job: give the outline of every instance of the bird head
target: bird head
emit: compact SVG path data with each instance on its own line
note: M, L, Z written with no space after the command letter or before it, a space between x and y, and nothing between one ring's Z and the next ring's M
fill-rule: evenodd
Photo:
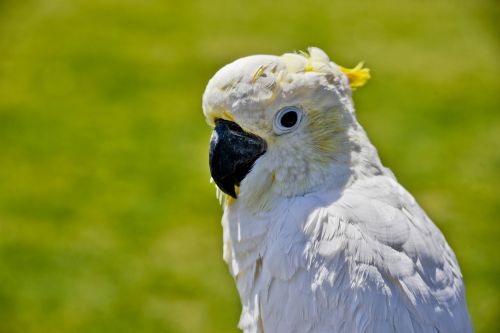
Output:
M214 128L210 144L209 163L212 178L220 190L231 197L264 207L271 197L303 195L319 187L344 181L350 169L351 151L356 149L356 130L357 126L351 95L353 89L364 84L369 79L369 71L360 65L352 69L346 69L332 62L324 52L317 48L309 48L308 53L288 53L281 56L258 55L241 58L221 68L209 82L203 96L203 109L207 122Z

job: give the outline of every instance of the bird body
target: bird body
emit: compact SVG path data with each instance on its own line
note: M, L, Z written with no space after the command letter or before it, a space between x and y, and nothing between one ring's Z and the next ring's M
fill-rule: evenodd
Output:
M390 170L382 166L377 153L355 116L351 95L352 87L360 86L368 78L368 72L360 67L348 70L333 63L324 52L316 48L309 48L309 54L286 54L282 56L253 56L241 59L221 69L208 84L203 100L204 112L208 122L215 127L210 149L210 167L224 210L222 221L224 257L235 280L242 304L242 311L239 326L246 333L327 333L398 332L469 333L472 328L465 301L463 281L456 258L442 234L412 197L398 182Z

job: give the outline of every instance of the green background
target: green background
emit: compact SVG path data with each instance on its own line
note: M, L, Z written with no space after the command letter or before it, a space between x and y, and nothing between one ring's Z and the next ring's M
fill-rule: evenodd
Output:
M354 95L360 121L379 150L382 160L414 195L444 233L459 258L466 284L468 304L477 332L500 332L500 303L499 206L500 189L500 51L499 6L497 1L427 1L178 1L84 0L8 1L0 1L0 333L8 332L236 332L240 306L233 282L222 260L220 209L208 177L207 150L210 133L201 113L201 96L207 82L219 67L239 57L257 53L280 54L314 45L322 48L338 63L349 67L364 59L374 78Z

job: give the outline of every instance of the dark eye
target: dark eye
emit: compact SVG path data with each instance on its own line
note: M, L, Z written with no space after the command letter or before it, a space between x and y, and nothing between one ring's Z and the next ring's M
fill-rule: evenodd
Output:
M294 111L289 111L285 113L281 116L280 123L283 127L287 128L291 128L292 127L297 123L298 117L297 112L293 110Z
M302 109L296 106L289 106L283 108L276 113L273 126L275 133L279 135L290 132L297 128L299 124L302 117L303 113Z

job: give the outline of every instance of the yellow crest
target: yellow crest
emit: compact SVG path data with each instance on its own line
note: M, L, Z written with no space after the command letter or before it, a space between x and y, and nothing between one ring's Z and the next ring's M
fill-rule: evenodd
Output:
M347 77L349 81L350 85L350 87L354 90L359 87L363 86L370 78L370 70L367 68L363 68L363 62L359 62L355 67L351 69L340 66L340 67L342 71Z

